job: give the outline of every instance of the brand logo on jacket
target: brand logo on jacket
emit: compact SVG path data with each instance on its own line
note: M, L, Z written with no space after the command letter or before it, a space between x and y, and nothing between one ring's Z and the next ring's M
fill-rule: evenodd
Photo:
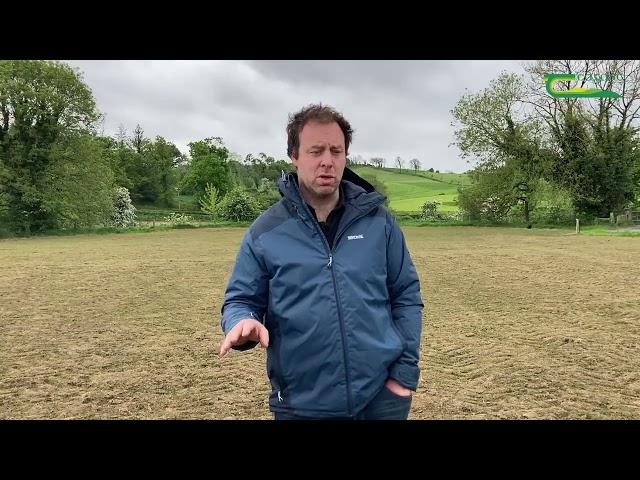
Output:
M349 241L350 240L362 239L365 237L361 234L359 235L350 235L347 237Z

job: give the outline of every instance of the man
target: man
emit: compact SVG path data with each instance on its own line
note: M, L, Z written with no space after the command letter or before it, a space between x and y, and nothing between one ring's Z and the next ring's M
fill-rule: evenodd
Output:
M260 344L267 349L267 371L272 387L269 404L275 419L407 419L411 404L411 394L418 386L422 304L419 280L400 229L383 205L384 199L370 184L345 167L353 130L346 119L332 108L321 105L310 105L290 117L288 127L288 154L297 171L283 176L278 183L282 199L261 215L245 233L225 295L222 311L222 327L226 336L219 351L222 358L230 349L245 350Z

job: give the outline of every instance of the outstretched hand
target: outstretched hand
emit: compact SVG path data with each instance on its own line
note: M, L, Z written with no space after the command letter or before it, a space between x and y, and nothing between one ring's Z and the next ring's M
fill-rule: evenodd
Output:
M269 336L268 331L264 325L258 321L252 318L247 318L242 320L229 331L222 343L219 354L220 358L224 357L229 350L234 346L238 346L250 341L259 342L262 347L267 348L269 343Z

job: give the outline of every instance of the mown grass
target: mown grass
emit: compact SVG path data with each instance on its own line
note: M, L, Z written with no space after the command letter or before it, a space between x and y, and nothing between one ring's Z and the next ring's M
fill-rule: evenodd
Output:
M266 402L268 390L264 349L231 353L221 362L216 356L222 336L219 324L221 301L244 228L203 228L186 230L168 229L145 235L132 233L0 240L0 339L0 418L150 418L271 419ZM568 231L484 227L403 227L420 278L424 303L420 385L414 396L410 418L640 418L640 300L638 259L640 244L637 239L572 234Z

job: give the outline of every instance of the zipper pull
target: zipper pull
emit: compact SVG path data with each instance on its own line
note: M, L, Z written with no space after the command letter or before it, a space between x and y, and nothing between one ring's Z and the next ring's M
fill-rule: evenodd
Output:
M332 264L332 256L330 253L329 257L329 261L327 265L328 268L331 268Z
M281 395L281 391L278 391L277 393L278 397L278 401L282 403L284 401Z

